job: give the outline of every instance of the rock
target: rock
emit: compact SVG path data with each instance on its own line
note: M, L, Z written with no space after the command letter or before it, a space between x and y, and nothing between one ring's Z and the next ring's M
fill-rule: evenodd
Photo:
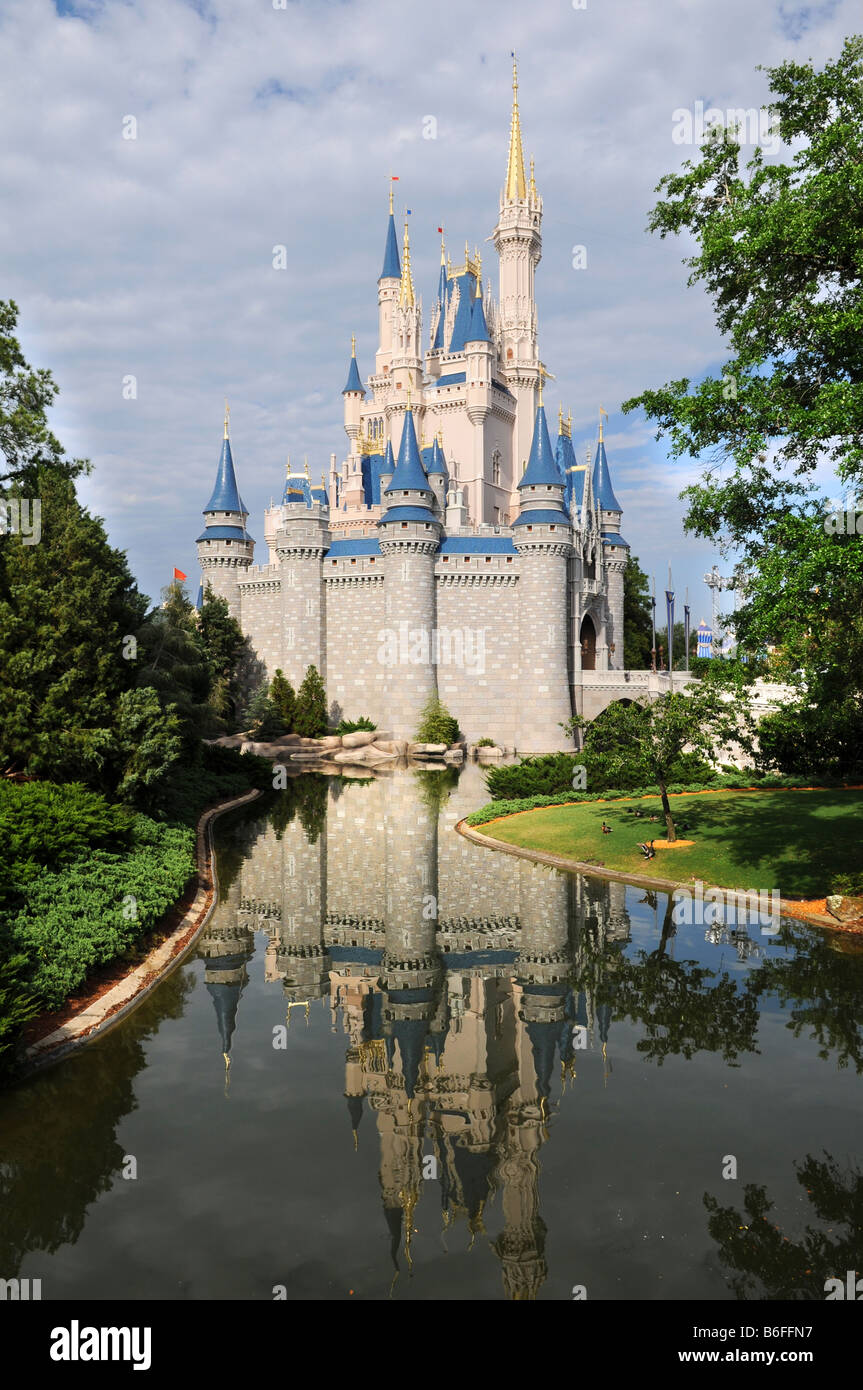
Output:
M841 923L848 923L863 918L863 898L838 895L830 895L825 899L827 911Z
M447 749L447 745L443 743L431 743L411 742L408 746L408 752L410 756L441 756Z
M343 748L348 749L361 747L375 742L376 738L376 733L371 731L361 730L343 735L341 741Z
M462 764L464 760L464 749L455 747L448 750L444 753L444 761L448 764Z
M299 761L320 762L323 758L323 751L317 749L302 748L295 749L288 754L291 761Z
M297 740L299 746L305 748L320 748L321 744L321 740L317 738L294 736Z
M483 746L476 749L477 760L482 761L493 758L498 758L503 756L503 751L500 747L494 746Z
M234 748L240 748L247 739L247 734L236 734L238 735L223 736L216 739L208 740L203 741L215 746Z
M333 754L333 761L340 764L353 764L386 762L395 759L397 755L380 751L371 746L367 745L357 749L343 749Z
M247 741L241 745L240 752L244 754L248 753L265 758L284 761L291 753L291 749L287 745L275 743Z
M347 766L343 766L339 768L339 772L344 778L367 779L373 779L377 777L377 773L371 767Z
M334 748L338 748L342 746L342 737L338 735L328 735L319 739L318 742L321 747L327 749Z
M394 754L400 757L406 756L409 744L407 740L383 740L376 737L373 747L381 751Z

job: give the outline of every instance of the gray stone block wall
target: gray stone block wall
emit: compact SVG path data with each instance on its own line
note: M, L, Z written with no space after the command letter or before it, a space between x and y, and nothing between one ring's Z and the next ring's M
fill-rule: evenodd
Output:
M507 556L493 555L488 563L483 555L453 555L447 565L438 560L436 617L440 662L437 669L438 692L447 709L458 719L462 732L469 742L488 735L510 750L515 746L521 693L515 673L518 661L516 631L519 593L517 563L506 565Z
M572 740L566 736L560 726L572 713L567 674L567 645L569 633L567 606L567 546L527 544L516 538L520 561L518 617L518 684L519 718L516 744L519 752L540 753L572 747Z
M327 613L326 624L327 646L327 690L328 708L335 723L342 717L353 719L366 714L381 729L394 733L387 721L387 668L381 658L382 646L381 634L386 625L385 593L382 557L378 556L373 569L367 557L360 557L353 567L349 558L324 562L323 571Z

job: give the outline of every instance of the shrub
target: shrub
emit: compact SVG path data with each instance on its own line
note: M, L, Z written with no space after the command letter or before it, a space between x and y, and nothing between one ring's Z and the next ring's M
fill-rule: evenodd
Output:
M360 731L376 731L377 725L366 716L362 716L354 720L341 719L334 732L339 735Z
M421 721L416 737L418 742L452 744L459 736L459 728L457 720L450 714L437 696L431 696L423 709Z
M294 726L294 731L304 737L315 738L326 734L328 727L325 689L321 676L314 665L309 665L298 693Z
M830 883L831 893L846 896L857 896L863 894L863 870L858 870L852 874L842 873L833 875Z
M288 733L293 731L296 714L296 706L297 698L294 689L281 670L277 667L269 691L269 698L275 708L283 726L283 732Z
M573 772L579 758L566 752L538 757L528 758L517 764L489 769L486 774L486 784L493 799L508 798L518 798L572 791Z
M279 736L285 732L283 719L272 697L269 683L264 682L253 694L246 711L244 718L251 740L262 741Z
M0 1077L6 1077L12 1069L19 1040L25 1024L39 1013L39 1005L37 999L25 985L22 978L27 965L26 956L18 954L0 961Z
M476 747L491 747L496 746L495 740L489 737L483 737L477 740Z
M130 844L134 814L126 808L108 804L103 796L76 783L62 784L35 782L19 784L0 782L0 910L22 891L45 867L60 868L93 847L121 849Z

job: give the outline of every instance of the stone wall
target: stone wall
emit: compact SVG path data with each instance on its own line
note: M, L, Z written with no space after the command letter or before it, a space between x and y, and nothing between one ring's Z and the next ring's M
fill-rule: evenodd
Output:
M438 690L443 703L457 719L469 743L487 735L506 748L514 748L520 695L517 676L516 625L518 577L515 557L508 566L506 555L472 555L468 557L454 554L446 565L438 558L436 579L438 644L440 660L437 672Z

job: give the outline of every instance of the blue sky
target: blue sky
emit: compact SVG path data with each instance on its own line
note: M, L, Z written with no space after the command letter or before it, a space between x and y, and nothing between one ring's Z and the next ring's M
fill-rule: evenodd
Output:
M362 375L372 368L389 173L398 173L397 202L411 206L414 279L429 310L436 282L441 222L455 257L467 240L480 246L496 294L492 232L505 165L510 109L510 49L519 51L522 128L544 202L543 249L537 284L541 356L556 378L545 389L550 418L561 401L573 414L578 456L595 437L599 402L610 412L606 440L626 538L661 590L670 559L679 595L689 585L694 623L710 612L702 576L720 556L709 544L682 536L679 490L699 472L694 461L671 462L643 419L620 414L620 402L648 386L717 369L723 354L706 296L686 286L688 243L649 236L645 228L657 181L693 153L671 140L675 109L761 107L767 99L766 76L754 69L793 56L823 64L859 25L859 5L841 0L821 6L705 0L588 0L583 10L570 3L375 3L250 0L105 0L5 0L0 11L0 176L5 195L0 230L0 296L18 301L22 342L32 363L50 367L62 389L53 424L70 453L90 457L96 467L80 490L129 559L141 587L153 597L177 565L198 581L194 544L219 457L224 396L231 402L233 447L252 532L263 546L262 508L281 490L286 456L308 458L314 475L344 453L341 396L354 331ZM273 270L273 246L287 246L287 270ZM587 269L572 269L575 246L586 247ZM136 399L122 398L128 376L137 379ZM131 115L138 138L122 137Z

